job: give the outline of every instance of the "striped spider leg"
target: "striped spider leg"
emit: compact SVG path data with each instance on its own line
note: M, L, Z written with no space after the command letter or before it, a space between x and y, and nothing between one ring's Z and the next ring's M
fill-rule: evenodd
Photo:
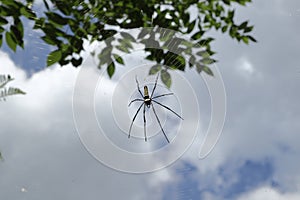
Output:
M149 108L151 106L158 123L168 143L170 143L170 142L162 126L155 109L154 106L153 102L162 107L170 111L176 115L178 117L183 120L183 118L178 114L170 108L167 106L162 104L156 100L155 99L166 96L171 95L173 95L173 93L169 93L158 95L153 97L155 89L156 89L159 73L156 78L154 86L150 96L149 97L148 87L146 86L144 86L144 96L142 93L139 86L139 81L138 83L137 77L135 77L137 86L137 88L142 98L138 98L134 99L130 102L128 106L129 106L134 102L138 102L138 101L142 102L142 103L137 110L131 122L131 124L129 130L128 138L130 138L130 134L132 129L133 124L138 114L142 107L143 107L143 111L144 129L144 133L145 141L147 141L146 128L146 120L145 113L146 107Z

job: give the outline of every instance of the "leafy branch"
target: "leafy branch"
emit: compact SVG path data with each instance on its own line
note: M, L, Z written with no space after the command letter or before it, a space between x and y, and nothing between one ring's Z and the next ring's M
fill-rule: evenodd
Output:
M22 95L27 94L21 90L22 89L11 87L7 88L5 87L9 82L15 80L9 75L0 75L0 101L3 100L5 101L8 96L10 96L20 94L24 94Z
M246 6L252 0L210 0L206 1L190 0L146 0L137 2L136 0L109 1L89 0L75 0L71 1L67 0L43 0L43 13L34 11L33 6L34 0L24 0L23 2L8 0L0 0L0 47L4 39L13 52L17 50L17 46L24 48L24 31L22 17L34 23L33 29L41 31L44 35L40 38L48 45L56 48L48 55L46 65L50 66L58 62L62 67L70 63L75 67L81 66L83 60L80 55L85 50L83 46L83 41L105 41L106 47L102 55L98 55L99 63L98 67L105 65L107 66L107 72L110 77L114 74L116 63L124 64L123 60L116 53L112 54L112 45L113 41L106 41L110 38L119 44L114 47L123 52L129 53L132 49L133 43L138 42L128 31L126 35L123 30L129 30L135 28L147 28L152 27L163 30L164 33L160 35L160 42L164 41L164 46L159 45L159 47L167 46L173 43L174 36L167 34L173 34L172 31L190 36L192 47L188 46L182 51L181 46L184 43L176 44L183 54L188 54L188 60L180 53L177 57L171 52L153 48L147 48L147 33L143 32L139 33L139 43L144 43L146 52L151 54L145 58L157 62L157 66L166 66L159 70L167 71L171 69L180 70L184 71L185 66L195 67L198 73L203 71L210 75L213 75L209 65L217 61L211 57L214 53L210 47L210 42L215 39L208 36L209 30L214 29L228 35L239 42L247 44L257 41L251 34L253 27L248 21L244 21L237 23L235 19L236 5ZM194 52L193 49L195 42L204 47L201 51ZM196 8L193 16L188 10L191 8ZM122 36L121 40L114 38L119 32ZM163 77L168 77L168 73L162 72L166 76ZM169 33L162 28L171 30ZM203 57L198 60L198 56Z

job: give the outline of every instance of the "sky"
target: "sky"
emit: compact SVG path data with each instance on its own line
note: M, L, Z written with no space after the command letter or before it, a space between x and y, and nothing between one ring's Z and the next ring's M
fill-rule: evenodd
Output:
M14 54L4 46L0 51L0 74L11 74L15 79L9 86L19 87L28 93L23 96L14 96L0 102L0 150L4 158L0 163L0 199L79 199L146 199L261 200L293 200L300 199L300 147L299 124L300 114L298 86L300 82L299 49L300 44L299 35L300 2L295 0L285 1L281 0L263 1L256 0L245 8L238 7L236 19L248 20L255 25L253 34L259 43L247 45L239 43L220 33L210 33L216 38L212 47L217 53L216 58L218 62L215 67L220 71L226 92L226 114L225 123L218 142L207 156L200 159L199 155L212 115L211 94L205 82L208 78L197 74L188 68L185 72L173 72L171 90L175 95L159 100L184 116L184 121L156 106L157 111L166 132L172 141L168 147L152 112L147 112L149 142L143 142L143 116L139 114L134 125L131 139L127 139L128 129L133 115L139 104L127 106L130 99L138 97L134 78L136 74L141 85L146 84L152 89L155 77L145 77L150 64L141 58L142 53L138 51L130 55L124 55L125 63L129 63L127 67L118 66L116 73L111 80L95 67L93 58L85 53L85 61L79 70L69 66L62 67L55 66L42 70L46 55L50 50L38 40L39 33L25 32L27 45L37 47ZM157 93L169 92L159 80ZM87 51L97 49L98 45L86 46Z

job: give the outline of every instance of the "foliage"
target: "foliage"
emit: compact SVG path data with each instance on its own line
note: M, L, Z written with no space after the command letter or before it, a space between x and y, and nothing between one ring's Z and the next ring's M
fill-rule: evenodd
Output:
M234 39L241 41L247 44L251 41L256 41L250 34L253 28L247 21L240 23L235 22L234 18L235 12L232 4L238 4L244 6L252 0L210 0L206 1L188 0L146 0L142 1L136 0L113 0L109 1L91 0L43 0L44 12L42 13L35 12L32 6L35 0L24 0L24 4L18 1L6 0L0 0L0 46L4 35L7 44L15 52L18 46L24 49L24 33L22 16L35 23L33 28L43 32L44 36L42 36L43 41L49 45L57 48L48 55L47 66L53 65L58 62L61 66L71 63L76 67L82 65L82 58L79 54L84 50L83 43L85 39L90 42L97 41L105 41L106 46L98 56L99 60L99 68L105 64L107 67L107 71L110 77L114 74L116 63L124 64L122 58L117 55L112 53L115 48L125 53L129 53L133 50L132 42L141 42L145 45L145 51L150 54L146 58L157 62L157 64L151 68L150 74L156 73L160 71L167 85L171 85L171 80L165 79L169 76L168 69L184 70L186 66L195 67L197 72L203 71L210 75L213 75L208 66L216 61L210 57L215 53L210 49L210 44L213 38L207 36L207 32L213 28L229 35ZM139 27L155 27L156 34L160 28L170 29L190 36L191 44L181 51L189 55L188 63L182 55L176 55L168 50L164 51L157 48L147 48L147 41L146 35L141 28L140 36L138 41L129 32L123 31ZM163 45L170 44L174 38L167 35L165 31L160 37L160 41L164 41ZM195 54L192 50L195 44L202 45L203 49ZM190 12L187 11L191 8L196 9L196 16L192 17ZM117 39L113 37L118 33L121 33L122 38ZM157 42L158 47L162 47L161 43ZM112 40L106 40L112 36ZM116 43L113 46L113 39ZM179 49L180 44L177 44Z
M3 100L5 101L7 99L5 98L12 95L23 94L27 94L21 90L22 89L10 87L8 88L5 87L10 81L15 80L9 75L0 75L0 101Z

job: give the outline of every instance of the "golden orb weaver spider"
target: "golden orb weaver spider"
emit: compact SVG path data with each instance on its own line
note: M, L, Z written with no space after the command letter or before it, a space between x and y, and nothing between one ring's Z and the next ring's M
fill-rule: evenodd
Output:
M178 117L183 120L183 118L178 114L170 108L166 106L155 100L156 99L164 96L173 95L173 93L169 93L163 94L156 96L153 97L154 92L156 88L159 75L159 73L156 78L154 86L150 96L149 97L148 87L146 86L144 86L144 96L142 93L139 86L139 81L138 83L137 77L135 77L138 91L140 94L142 98L138 98L134 99L129 103L128 107L134 102L141 101L143 102L139 107L136 112L131 122L131 124L129 130L128 138L130 138L130 134L132 129L133 124L138 114L142 107L143 107L143 111L144 129L144 133L145 141L147 141L146 128L146 119L145 115L146 107L146 105L148 109L151 106L158 123L168 143L170 143L170 142L165 132L157 115L156 111L154 107L153 102L159 105L175 114Z

